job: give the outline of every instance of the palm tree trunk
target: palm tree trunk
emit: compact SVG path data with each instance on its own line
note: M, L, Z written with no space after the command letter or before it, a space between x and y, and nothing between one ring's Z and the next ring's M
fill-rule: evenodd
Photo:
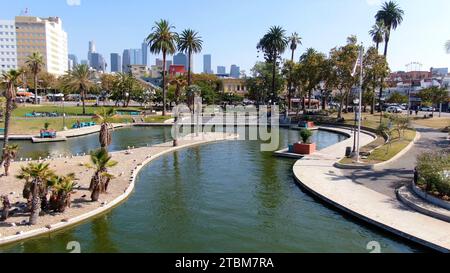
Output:
M312 91L311 89L308 93L308 110L311 110L312 104Z
M8 157L5 161L4 165L5 175L6 177L9 176L10 160L12 160Z
M163 93L163 116L166 116L166 52L167 51L163 50L163 73L162 77Z
M85 98L85 92L82 88L81 90L81 97L82 101L83 115L86 115Z
M191 86L192 77L191 72L191 63L192 53L190 49L188 52L188 86Z
M371 111L371 115L374 115L375 114L376 100L376 96L374 92L372 99ZM375 86L374 89L375 91Z
M288 90L288 116L292 106L292 101L291 103L293 90L292 81L292 73L293 67L292 67L289 73ZM291 58L292 66L294 63L294 57L295 51L294 48L292 51Z
M34 87L35 91L34 89L35 93L35 104L38 104L38 98L37 83L38 79L37 78L37 73L34 73Z
M11 115L12 107L12 98L7 97L5 117L4 128L4 139L2 156L2 160L1 164L3 164L6 158L6 147L8 146L9 142L9 132Z
M33 187L32 200L32 204L30 217L29 222L30 225L36 225L38 221L39 213L40 215L41 205L41 200L39 192L39 187L35 180Z
M382 103L381 102L383 92L384 78L381 79L381 84L379 97L380 115L380 124L382 123L383 115ZM385 41L384 56L386 60L387 58L389 41L390 39L390 32L391 28L389 27L387 31L387 33L385 37Z
M272 79L272 102L274 106L275 104L275 95L276 97L275 91L275 87L276 71L276 56L273 63L273 69L272 74L273 72Z

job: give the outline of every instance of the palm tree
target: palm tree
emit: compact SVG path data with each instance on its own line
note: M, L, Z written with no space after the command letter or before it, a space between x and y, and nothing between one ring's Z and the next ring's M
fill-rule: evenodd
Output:
M63 85L65 85L64 88L78 92L81 95L83 111L84 116L86 114L85 101L87 93L95 84L90 80L91 74L89 67L85 64L81 64L83 65L78 65L74 67L72 71L70 71L64 81Z
M167 54L173 55L176 51L177 48L178 34L173 31L174 27L166 20L161 20L155 23L155 25L152 29L152 33L150 33L146 40L150 47L150 52L157 54L162 53L163 57L163 79L162 83L163 91L163 116L167 115L166 114L166 60Z
M71 196L73 192L76 185L76 178L74 173L71 173L65 176L55 176L49 181L49 185L52 189L52 195L50 198L50 205L52 209L56 212L63 213L65 212L66 208L71 206Z
M37 100L38 95L37 88L38 79L38 75L41 71L43 66L44 66L44 58L42 54L38 52L34 52L29 56L27 58L26 62L25 62L29 69L29 70L33 75L34 83L35 99L34 103L38 105L38 98Z
M0 200L3 206L2 213L0 217L0 221L4 221L8 219L9 215L9 211L11 208L11 204L7 195L4 195L0 197Z
M178 42L178 49L182 52L183 52L187 53L188 59L188 79L187 83L189 87L190 86L192 82L191 69L192 71L191 64L192 55L196 53L200 53L202 49L202 44L203 42L197 32L191 29L186 29L180 34Z
M384 3L381 8L377 13L375 18L378 23L380 21L384 23L385 29L385 33L384 41L385 43L384 56L387 57L388 47L390 39L390 35L392 30L396 30L399 25L403 22L404 11L401 9L397 3L393 1L389 1Z
M271 88L272 96L272 100L274 104L276 101L277 96L276 87L276 72L278 65L278 61L281 55L286 49L288 45L289 41L285 35L286 31L281 27L277 26L272 26L269 30L259 42L256 49L264 51L266 62L271 63L272 65L272 90Z
M3 156L4 154L4 164L5 176L8 176L9 174L9 169L12 159L13 161L16 157L19 149L19 145L15 144L11 145L7 145L4 149Z
M302 45L302 39L296 32L294 33L293 33L289 39L290 46L291 52L291 62L294 63L294 58L295 52L298 46L298 45ZM292 97L293 90L292 81L292 71L294 67L292 66L290 71L289 74L289 78L288 89L289 87L288 96L288 114L291 109L292 105L291 101Z
M101 147L101 148L108 149L108 146L111 145L112 141L112 136L111 131L113 128L112 124L115 116L115 110L112 108L103 108L98 112L96 112L94 119L97 123L101 124L101 127L99 136L99 140Z
M54 172L50 169L49 164L39 163L31 163L26 167L22 167L20 174L16 176L19 179L26 181L25 187L29 187L30 192L31 196L31 211L29 223L31 225L36 225L42 207L44 210L47 203L46 197L48 192L48 181L54 177Z
M108 191L109 182L115 177L108 173L108 168L112 168L118 164L118 162L112 160L112 158L106 149L101 148L97 150L90 153L90 157L91 161L95 170L95 172L91 180L90 188L91 194L91 200L94 202L98 201L100 194Z
M377 21L375 25L373 25L371 30L369 31L369 35L371 36L373 41L376 45L377 52L379 49L379 44L383 43L386 30L385 26L383 21Z
M175 94L174 99L175 97L175 104L178 106L181 95L182 90L187 86L187 84L186 80L182 77L177 77L170 82L170 84L175 85ZM174 119L175 129L173 144L174 148L178 146L178 121L179 109L178 109Z
M5 94L6 100L5 119L4 126L4 139L3 148L2 163L4 162L6 157L5 152L7 147L9 143L9 133L11 114L12 113L14 100L16 96L16 90L18 82L23 72L22 70L11 70L2 74L2 80L6 86L6 90Z

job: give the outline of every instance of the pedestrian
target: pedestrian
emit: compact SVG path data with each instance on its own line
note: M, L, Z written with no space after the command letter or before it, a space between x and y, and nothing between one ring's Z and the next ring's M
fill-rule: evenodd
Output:
M414 169L414 181L415 185L417 185L419 177L419 174L416 166Z

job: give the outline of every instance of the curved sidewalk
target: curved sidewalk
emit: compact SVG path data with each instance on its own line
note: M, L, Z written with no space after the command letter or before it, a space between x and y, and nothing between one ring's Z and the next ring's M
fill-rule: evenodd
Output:
M400 236L441 252L450 252L450 224L419 213L410 209L398 201L392 189L392 195L382 192L387 191L385 187L379 185L370 187L366 185L368 180L376 178L376 173L372 171L364 171L364 178L350 179L349 174L360 171L341 170L334 167L334 163L342 158L346 147L353 143L353 137L345 141L327 148L313 155L297 161L293 168L294 175L298 183L313 194L328 203L354 216ZM395 166L399 162L405 162L405 158L409 159L418 151L413 149L387 167ZM370 138L364 137L361 141L362 146L370 143ZM391 183L395 183L396 174L392 174L388 179L394 179ZM385 190L377 190L371 189L378 186Z

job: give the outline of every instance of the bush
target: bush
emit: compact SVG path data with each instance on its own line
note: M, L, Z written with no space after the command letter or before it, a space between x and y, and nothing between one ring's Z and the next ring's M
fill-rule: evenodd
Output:
M311 131L307 129L303 129L300 133L300 135L304 144L310 144L310 139L312 135L312 132Z
M427 152L418 156L417 163L417 169L419 176L418 182L419 186L425 186L426 191L431 192L437 191L442 196L446 195L450 195L450 153L446 152Z

